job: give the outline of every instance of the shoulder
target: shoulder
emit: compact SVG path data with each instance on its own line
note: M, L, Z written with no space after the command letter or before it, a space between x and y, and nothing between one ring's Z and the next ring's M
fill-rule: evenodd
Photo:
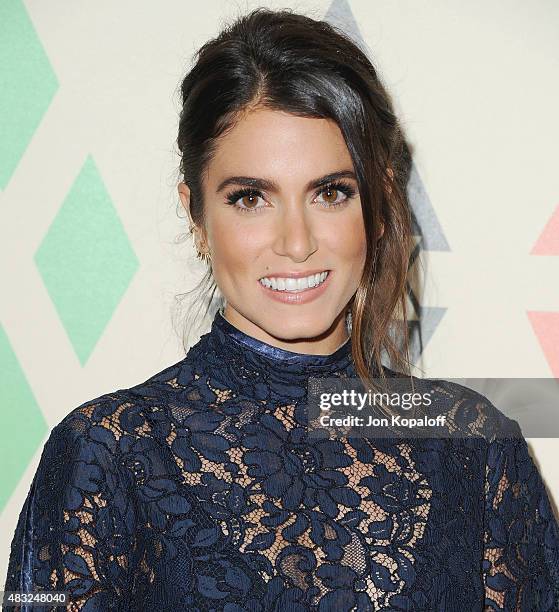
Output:
M167 367L134 386L115 390L88 400L73 408L52 430L45 446L51 454L59 453L65 456L90 456L93 448L100 456L102 449L114 455L124 439L150 438L156 425L169 420L168 407L172 406L178 395L184 388L179 381L184 364L182 360Z
M118 437L128 434L149 434L149 422L153 420L153 413L167 404L171 404L180 391L181 385L178 381L182 368L182 360L152 375L147 379L133 386L114 390L85 401L72 409L55 427L52 433L56 432L57 436L79 439L92 429L98 428L109 429Z

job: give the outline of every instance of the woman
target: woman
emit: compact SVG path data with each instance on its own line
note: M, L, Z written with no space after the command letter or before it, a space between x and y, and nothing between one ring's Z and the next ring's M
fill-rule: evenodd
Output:
M478 393L443 380L430 385L414 377L415 386L431 391L437 412L446 417L447 433L423 438L309 435L308 379L370 380L410 374L394 334L397 310L405 316L405 286L411 231L404 186L406 162L402 135L389 98L366 55L330 25L295 14L260 9L240 19L200 49L195 66L184 79L178 145L182 155L179 196L190 218L194 241L225 301L210 328L182 360L134 387L109 393L76 408L52 431L14 536L6 590L69 591L74 610L366 611L558 610L559 536L547 494L518 427ZM380 362L383 350L400 370L389 370Z

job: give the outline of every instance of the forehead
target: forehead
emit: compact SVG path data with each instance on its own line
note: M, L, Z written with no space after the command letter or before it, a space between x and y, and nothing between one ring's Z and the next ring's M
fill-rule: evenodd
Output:
M230 130L225 133L218 141L214 156L207 169L208 184L216 184L228 175L242 175L290 181L295 184L298 180L306 182L311 178L338 170L353 169L352 160L339 127L334 121L328 119L300 117L281 111L258 108L242 115Z

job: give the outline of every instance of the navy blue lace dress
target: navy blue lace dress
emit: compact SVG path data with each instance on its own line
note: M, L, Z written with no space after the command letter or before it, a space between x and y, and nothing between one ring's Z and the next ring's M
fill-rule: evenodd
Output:
M52 431L18 522L12 545L6 590L69 590L73 601L68 610L104 611L273 612L425 611L468 612L488 610L534 612L559 610L559 541L557 525L543 484L516 422L505 417L482 395L454 383L439 381L433 386L439 410L446 409L450 424L483 412L511 431L511 436L431 439L311 438L308 433L305 405L308 377L357 376L351 356L351 339L329 356L299 354L273 347L241 332L217 312L211 328L183 359L135 387L111 392L76 408Z

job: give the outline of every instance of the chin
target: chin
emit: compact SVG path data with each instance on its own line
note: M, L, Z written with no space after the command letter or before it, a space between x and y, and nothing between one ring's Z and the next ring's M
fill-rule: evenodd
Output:
M303 317L294 312L292 315L287 314L279 321L275 320L265 327L268 333L278 338L285 340L294 340L302 338L314 338L326 332L331 326L333 321L327 320L324 314L308 315Z

